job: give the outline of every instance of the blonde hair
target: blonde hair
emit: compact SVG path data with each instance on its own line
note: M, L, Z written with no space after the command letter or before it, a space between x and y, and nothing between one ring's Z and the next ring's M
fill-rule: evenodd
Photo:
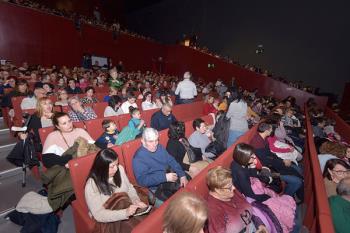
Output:
M232 183L232 176L230 171L220 166L219 166L209 170L206 177L207 183L207 185L210 191L215 191L215 189L219 189L222 188L228 184Z
M40 117L44 116L43 115L43 111L44 112L41 104L44 102L49 100L52 103L51 99L47 97L43 97L39 99L36 104L36 111L35 111L37 116Z
M207 216L208 211L206 204L203 200L192 193L187 192L183 192L173 199L167 207L164 214L163 225L164 232L169 233L199 233L203 229Z

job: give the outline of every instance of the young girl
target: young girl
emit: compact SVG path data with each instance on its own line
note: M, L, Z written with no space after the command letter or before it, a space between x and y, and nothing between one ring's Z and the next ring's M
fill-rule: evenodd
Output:
M145 127L145 121L141 119L141 114L139 109L132 106L129 107L129 113L130 111L131 118L128 124L129 128L136 131L136 138L142 134L143 130Z
M118 137L119 132L117 129L117 127L114 121L109 119L105 119L102 123L102 126L105 132L97 139L96 143L103 148L111 147L115 144Z

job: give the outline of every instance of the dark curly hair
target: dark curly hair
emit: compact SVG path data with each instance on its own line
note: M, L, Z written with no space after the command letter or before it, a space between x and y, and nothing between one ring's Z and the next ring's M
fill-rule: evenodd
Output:
M178 139L185 138L185 126L183 122L179 121L174 121L170 126L168 131L168 135L169 139L180 140Z

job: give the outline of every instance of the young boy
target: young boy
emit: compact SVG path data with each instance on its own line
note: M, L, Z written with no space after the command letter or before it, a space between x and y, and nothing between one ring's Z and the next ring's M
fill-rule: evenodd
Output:
M96 144L100 145L105 148L114 146L116 141L118 137L119 132L117 129L117 127L114 121L109 119L105 119L102 123L102 126L105 132L97 139Z

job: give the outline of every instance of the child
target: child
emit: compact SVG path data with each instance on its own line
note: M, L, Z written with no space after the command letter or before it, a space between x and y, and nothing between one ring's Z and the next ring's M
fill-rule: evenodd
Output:
M104 148L111 147L115 144L118 137L119 132L117 129L117 127L114 121L109 119L105 119L102 123L102 126L105 132L97 139L96 144Z
M145 126L145 124L144 120L141 119L141 114L139 109L132 106L129 107L129 113L130 111L131 118L128 124L128 125L131 130L135 130L136 138L142 135L143 130Z

